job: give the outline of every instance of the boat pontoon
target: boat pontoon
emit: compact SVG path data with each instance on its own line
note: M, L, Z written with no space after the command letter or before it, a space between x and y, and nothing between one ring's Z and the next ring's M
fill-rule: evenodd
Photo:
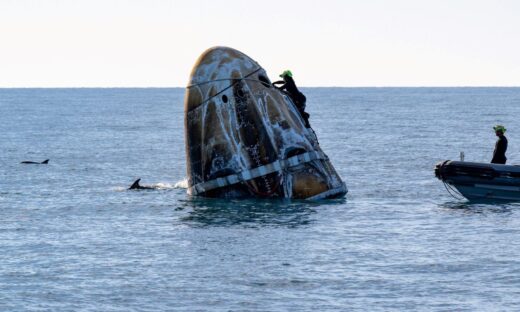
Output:
M435 167L435 176L443 182L449 191L455 191L454 188L463 196L471 200L485 199L502 200L520 200L520 166L507 165L447 160L437 164Z

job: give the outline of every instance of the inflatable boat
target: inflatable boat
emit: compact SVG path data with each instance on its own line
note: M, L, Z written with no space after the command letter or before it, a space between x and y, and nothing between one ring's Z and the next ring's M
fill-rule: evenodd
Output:
M520 201L520 166L485 163L446 160L435 165L435 176L443 182L450 193L455 189L461 195L470 200L481 200L486 199L497 200Z

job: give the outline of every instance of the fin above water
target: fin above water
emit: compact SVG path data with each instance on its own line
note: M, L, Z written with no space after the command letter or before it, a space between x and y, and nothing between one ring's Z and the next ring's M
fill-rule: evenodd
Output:
M133 189L139 189L142 187L139 184L139 183L141 179L142 178L138 178L129 188L130 190Z
M50 159L47 159L41 162L29 161L22 161L21 164L48 164L49 160Z
M153 187L145 186L141 186L139 183L141 179L142 178L138 178L138 179L134 181L134 182L129 188L129 190L133 190L148 189L156 189Z

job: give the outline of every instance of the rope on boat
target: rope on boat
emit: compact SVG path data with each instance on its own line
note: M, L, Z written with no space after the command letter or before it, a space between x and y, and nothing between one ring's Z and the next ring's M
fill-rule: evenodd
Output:
M457 200L463 200L465 199L463 195L458 191L454 189L453 188L452 186L447 183L444 180L442 181L447 191L451 196Z

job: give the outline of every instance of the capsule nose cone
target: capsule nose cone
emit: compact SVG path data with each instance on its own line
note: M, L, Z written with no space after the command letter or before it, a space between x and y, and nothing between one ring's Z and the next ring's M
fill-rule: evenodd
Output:
M190 79L187 89L187 93L186 98L193 97L195 92L200 94L196 101L185 102L185 109L190 110L195 108L200 105L199 101L206 100L208 95L213 95L210 91L212 82L217 83L222 86L229 83L234 79L239 79L252 72L261 69L260 65L248 56L241 52L232 48L224 47L215 47L205 50L195 63L191 72Z

